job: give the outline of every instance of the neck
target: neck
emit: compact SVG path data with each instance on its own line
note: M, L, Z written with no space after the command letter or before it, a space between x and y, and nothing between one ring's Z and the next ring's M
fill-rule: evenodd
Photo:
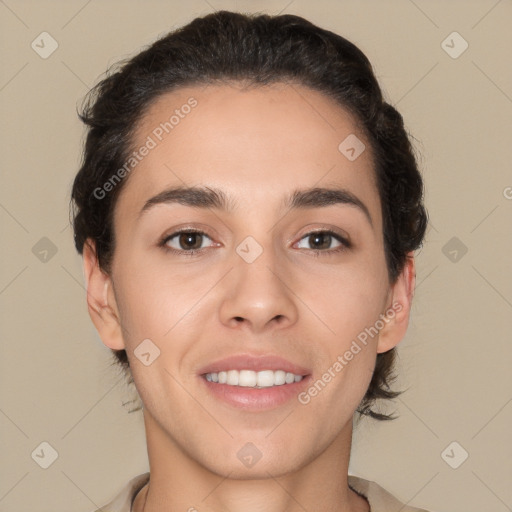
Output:
M214 469L200 464L181 449L159 426L145 408L144 414L150 470L150 482L138 493L132 508L133 512L170 512L178 510L209 512L243 509L247 512L302 512L306 510L321 510L325 512L369 512L369 506L366 500L349 489L347 480L352 432L352 423L348 424L332 444L318 457L301 465L292 471L285 470L279 465L259 465L259 472L254 474L254 478L230 478L230 471L225 474L216 473ZM282 455L290 456L285 450Z

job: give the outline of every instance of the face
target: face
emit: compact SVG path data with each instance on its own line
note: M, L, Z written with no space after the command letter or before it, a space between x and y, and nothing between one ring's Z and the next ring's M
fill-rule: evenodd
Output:
M398 294L388 280L383 241L381 209L369 145L349 113L318 92L296 85L277 84L243 91L237 84L182 88L156 100L139 124L134 145L139 157L119 197L114 218L116 246L106 294L114 319L99 328L104 343L111 348L126 348L136 386L143 402L148 427L159 431L167 443L211 471L240 478L283 474L308 464L350 431L353 414L369 386L377 353L393 348L404 333L397 326L398 313L363 344L361 334L385 315ZM247 455L262 459L253 465L245 463ZM176 187L194 187L193 192L176 191ZM339 145L351 135L349 147Z

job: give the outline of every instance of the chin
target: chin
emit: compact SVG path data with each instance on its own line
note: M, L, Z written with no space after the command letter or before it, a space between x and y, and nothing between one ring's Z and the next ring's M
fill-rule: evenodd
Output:
M258 480L267 479L273 477L279 477L291 473L300 469L297 465L296 461L289 460L285 461L269 460L264 460L263 457L255 462L249 463L242 463L236 456L225 461L220 464L216 461L209 461L209 463L203 465L207 470L224 478L228 478L234 480Z
M205 451L202 452L196 460L208 470L220 476L236 480L267 479L271 477L279 477L297 471L307 464L308 459L313 459L317 454L313 446L310 458L304 443L298 445L294 442L286 442L286 436L281 436L271 440L267 437L269 433L268 429L259 436L252 433L247 436L237 436L233 439L210 446L209 456L205 458Z

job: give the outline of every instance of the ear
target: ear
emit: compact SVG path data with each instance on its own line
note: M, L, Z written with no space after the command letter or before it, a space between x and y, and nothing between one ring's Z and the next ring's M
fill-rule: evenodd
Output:
M87 239L84 245L83 254L83 269L87 292L87 302L89 314L98 332L101 339L106 346L112 349L120 350L125 348L117 306L110 276L100 269L95 247L95 243L92 239Z
M404 337L407 330L416 280L414 252L407 253L405 265L401 273L396 282L392 287L388 296L386 308L382 315L384 323L384 327L380 330L377 348L377 353L383 353L388 351L395 347Z

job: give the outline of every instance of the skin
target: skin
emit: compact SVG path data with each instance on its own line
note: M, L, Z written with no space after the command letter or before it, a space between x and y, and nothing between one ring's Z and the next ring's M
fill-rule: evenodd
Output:
M337 146L351 133L365 140L350 114L323 94L298 85L280 84L243 90L239 84L185 87L160 97L140 122L133 147L140 147L155 128L193 95L199 104L134 168L120 196L114 214L116 245L110 276L100 270L91 240L84 249L84 267L90 315L106 347L127 350L136 387L142 400L152 482L137 495L134 510L148 512L195 509L202 511L236 510L277 512L310 510L359 512L369 510L367 501L352 491L347 484L353 416L369 385L377 354L397 346L406 333L415 281L413 253L395 284L389 283L384 253L381 210L370 146L353 162L340 153ZM311 370L314 382L346 351L359 333L376 322L395 303L402 308L307 406L294 399L270 411L247 411L224 404L206 392L197 371L209 362L233 354L277 354ZM232 212L162 203L137 217L146 200L170 186L187 184L221 188L234 202ZM374 226L355 206L340 204L295 211L282 209L281 200L294 189L314 186L347 188L367 205ZM204 230L203 251L192 257L166 252L157 242L182 227ZM317 258L308 233L328 227L350 237L352 247L333 253L341 244L335 239L325 241ZM250 265L237 254L236 247L249 235L261 245L263 253ZM147 337L161 350L160 356L147 367L134 356L134 350ZM243 466L236 453L249 441L257 446L263 457L251 468ZM168 243L175 249L187 250L177 237Z

